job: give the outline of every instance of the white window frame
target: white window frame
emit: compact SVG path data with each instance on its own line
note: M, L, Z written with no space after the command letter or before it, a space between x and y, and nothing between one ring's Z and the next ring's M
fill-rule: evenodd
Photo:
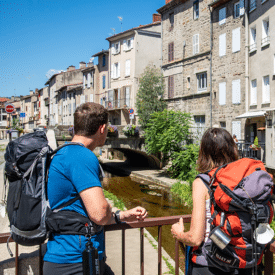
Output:
M251 53L257 50L257 45L256 41L257 37L257 33L256 26L254 26L250 28L250 41L249 52Z
M252 81L251 79L251 83L250 98L250 106L254 106L257 105L257 79L253 79Z
M222 57L220 56L225 56L226 54L226 33L222 33L224 34L219 35L219 56Z
M115 55L120 53L120 42L119 41L112 44L112 54Z
M249 5L249 12L251 12L255 10L257 6L257 0L250 0Z
M196 78L197 76L197 88L198 92L202 92L207 90L207 72L200 72L202 73L197 73Z
M261 47L264 47L270 44L270 25L269 18L265 18L262 22L262 40Z
M199 52L199 34L195 34L194 36L193 34L193 55L198 54Z
M240 104L241 102L241 83L240 79L237 79L232 81L232 104Z
M131 60L129 59L125 61L125 77L130 76L130 74Z
M262 104L265 104L270 103L270 79L269 75L262 77ZM268 78L268 85L266 85L266 81Z
M219 25L222 25L226 23L226 7L222 8L219 10Z
M226 105L226 82L222 82L220 83L219 84L219 105Z
M90 102L94 102L94 95L92 94L90 94Z
M241 38L240 27L239 28L233 29L232 32L232 52L235 53L240 51Z
M196 20L199 18L199 0L195 0L193 3L193 19Z
M132 37L123 41L123 50L126 51L130 51L133 47L133 43L134 37Z
M234 5L234 18L239 18L240 16L240 11L241 5L240 7L240 2L236 2Z
M111 73L111 77L112 79L116 79L120 77L120 64L121 63L117 62L112 64Z

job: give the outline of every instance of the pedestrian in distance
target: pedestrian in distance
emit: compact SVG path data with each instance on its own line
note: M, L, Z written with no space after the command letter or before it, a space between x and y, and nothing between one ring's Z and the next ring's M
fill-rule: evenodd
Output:
M233 139L235 143L238 143L238 140L235 134L233 134Z
M100 275L104 274L106 268L110 270L105 263L106 258L105 254L103 226L109 224L136 221L143 221L147 214L147 210L139 206L129 210L113 213L110 205L104 196L100 180L102 174L102 170L96 156L92 151L97 147L103 146L107 137L108 127L108 111L102 106L95 103L85 103L76 108L74 115L74 136L72 140L73 145L67 146L59 150L54 157L49 168L48 187L47 187L49 202L53 211L61 206L64 208L57 213L67 212L74 217L80 214L83 216L88 217L91 222L92 226L88 226L88 222L79 226L87 230L87 234L82 235L74 234L51 233L50 237L47 244L47 250L44 258L43 275L82 275L85 269L83 260L84 251L86 251L88 242L91 241L91 246L97 250L99 264L95 273L88 274L96 274L100 268ZM64 225L57 221L59 227ZM69 226L73 223L68 219Z
M229 132L221 128L210 128L203 135L201 142L197 164L197 169L200 173L192 183L192 189L193 207L190 230L184 233L185 228L182 217L178 223L172 225L171 232L174 238L186 245L191 247L188 263L188 275L217 275L221 274L228 275L240 274L244 275L261 274L261 260L265 249L270 245L271 251L275 251L275 247L272 238L272 230L269 226L273 217L273 212L271 200L271 196L274 187L271 176L267 173L262 161L246 158L238 159L238 153L236 144ZM270 237L265 235L257 236L255 232L261 222L270 233ZM264 209L260 217L256 217L257 209ZM268 240L262 242L258 237L263 237ZM263 193L265 197L259 198ZM255 206L256 211L252 210ZM253 180L258 176L257 180ZM254 196L250 195L254 192Z

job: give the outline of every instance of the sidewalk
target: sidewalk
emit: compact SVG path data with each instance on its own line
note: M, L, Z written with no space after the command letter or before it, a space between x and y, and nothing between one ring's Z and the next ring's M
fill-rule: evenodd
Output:
M126 249L125 270L127 275L140 275L140 229L130 229L125 231L126 241L125 239ZM122 235L121 231L115 231L111 232L106 232L106 247L107 263L116 275L121 274L122 266L122 252L121 248L122 242ZM158 256L156 247L157 243L147 230L145 230L144 247L144 265L145 275L153 275L158 273ZM38 246L31 247L19 246L20 264L20 275L27 275L38 274L37 266L38 267L37 253L31 253L38 250ZM12 275L15 274L14 258L11 258L7 250L6 244L0 244L0 274ZM5 233L9 232L9 222L7 216L4 217L0 216L0 233ZM162 274L172 274L166 264L164 260L162 260ZM162 253L163 257L167 258L169 263L174 267L175 263L166 252L162 248ZM3 177L0 175L0 201L2 199L3 191ZM9 243L10 247L13 253L15 254L15 243ZM3 175L4 163L0 164L0 174ZM7 145L8 140L0 140L0 145L2 144ZM153 177L153 171L151 170L145 173Z

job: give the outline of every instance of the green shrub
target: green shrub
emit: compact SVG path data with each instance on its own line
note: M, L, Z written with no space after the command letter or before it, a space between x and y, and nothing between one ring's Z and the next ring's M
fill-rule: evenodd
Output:
M190 207L192 207L193 203L192 198L192 184L188 183L176 182L178 183L173 184L172 189L171 187L171 192L177 195L184 203Z

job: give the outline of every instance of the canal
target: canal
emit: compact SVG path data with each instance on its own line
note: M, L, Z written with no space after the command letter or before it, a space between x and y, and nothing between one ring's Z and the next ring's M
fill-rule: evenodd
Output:
M147 211L149 217L161 217L178 215L191 214L191 209L183 205L179 198L174 195L170 192L168 187L161 186L144 180L134 181L129 177L119 177L108 175L103 181L104 189L116 195L119 199L123 201L127 209L129 209L138 206L144 207ZM162 233L162 246L170 256L174 259L175 255L175 241L171 234L171 226L163 226ZM147 228L147 229L154 238L157 239L157 227ZM186 225L186 229L189 229L189 225Z

